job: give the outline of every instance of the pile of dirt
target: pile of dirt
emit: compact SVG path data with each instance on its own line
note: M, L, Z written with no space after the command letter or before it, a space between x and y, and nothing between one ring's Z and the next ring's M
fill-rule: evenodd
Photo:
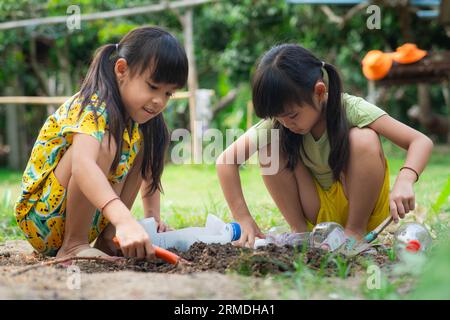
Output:
M11 240L0 245L0 299L200 299L241 299L250 297L261 299L278 299L285 290L284 286L271 278L262 276L278 274L289 277L292 272L301 269L308 268L325 276L352 276L349 284L361 281L361 276L366 276L367 258L359 258L348 261L339 256L332 256L323 251L310 249L303 252L291 247L277 247L272 245L255 250L235 247L231 245L206 245L198 242L187 252L175 252L190 262L190 265L174 266L159 260L148 262L125 259L106 262L93 260L72 261L76 268L67 268L68 264L56 264L54 259L33 253L33 248L25 240ZM387 253L380 251L375 255L371 256L371 260L384 267L389 261ZM317 292L318 298L327 298ZM80 287L73 287L79 281ZM335 277L329 281L337 281Z
M210 271L225 273L229 271L248 276L264 276L270 274L277 274L294 271L303 265L320 272L325 276L350 276L367 265L367 257L347 258L341 255L331 254L320 249L309 248L303 252L299 249L289 246L279 247L274 245L270 245L255 250L236 247L230 244L223 245L215 244L205 244L200 242L195 244L186 252L179 252L173 249L169 250L176 253L189 262L189 264L170 265L161 260L151 261L145 261L133 259L126 259L112 263L105 261L75 261L82 272L89 273L126 271L186 274ZM368 257L374 262L382 266L388 262L388 258L384 251ZM36 256L32 258L28 258L28 262L22 264L30 264L45 260L44 257ZM4 261L0 256L0 266Z

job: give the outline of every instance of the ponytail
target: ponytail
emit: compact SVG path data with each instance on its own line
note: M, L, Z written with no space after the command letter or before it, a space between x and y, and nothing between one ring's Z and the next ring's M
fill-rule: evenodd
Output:
M326 107L326 118L328 138L330 143L330 153L328 163L332 170L334 179L339 180L341 171L345 171L348 163L349 155L349 128L346 116L345 111L342 105L342 83L339 74L333 65L324 63L323 67L327 73L328 77L328 97Z
M108 142L110 146L112 136L116 142L117 150L111 167L111 171L115 170L119 164L123 143L122 135L125 129L125 110L121 98L119 89L114 71L114 66L119 56L117 48L115 44L107 44L96 50L94 57L87 74L82 84L79 95L82 100L80 114L82 113L85 107L91 103L91 98L94 94L98 94L98 100L95 106L92 106L95 112L100 105L105 103L107 107L108 122L110 134ZM94 111L96 124L98 116Z

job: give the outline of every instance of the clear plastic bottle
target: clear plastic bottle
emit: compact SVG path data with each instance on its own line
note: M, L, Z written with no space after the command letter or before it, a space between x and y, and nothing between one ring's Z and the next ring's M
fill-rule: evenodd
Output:
M180 251L186 251L196 242L203 242L209 244L214 243L225 244L239 239L241 231L238 223L234 222L230 223L226 223L212 214L208 215L205 227L191 227L159 233L157 233L157 226L154 218L147 218L139 221L151 238L153 244L166 249L169 248L175 248Z
M417 223L405 223L399 227L394 236L394 250L399 258L405 252L415 253L419 252L423 253L427 251L430 247L432 243L432 239L430 234L425 226L421 224Z
M339 224L334 222L324 222L318 224L313 228L310 239L310 243L311 247L325 249L323 250L333 251L337 250L346 240L346 238L343 227Z
M298 233L294 233L290 232L290 229L286 226L276 226L268 230L265 234L267 238L261 239L256 239L254 247L255 249L270 244L274 244L278 246L290 245L292 246L301 247L304 245L309 245L310 232Z

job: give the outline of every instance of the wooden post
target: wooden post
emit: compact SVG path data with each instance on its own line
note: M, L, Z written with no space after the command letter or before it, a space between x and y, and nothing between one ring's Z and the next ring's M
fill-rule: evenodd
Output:
M37 96L0 96L0 104L13 105L27 104L28 105L39 105L43 106L52 105L60 105L70 98L70 96L57 96L53 97ZM173 100L188 99L191 94L188 92L175 92L175 94L169 99Z
M183 26L184 40L185 48L189 64L188 87L190 93L189 100L189 106L191 138L192 141L191 148L194 163L201 163L201 151L200 147L202 142L198 139L196 119L196 92L198 88L198 84L196 67L194 50L193 27L193 9L189 7L185 12L181 19Z
M166 0L159 3L136 7L100 12L89 13L80 15L81 22L88 21L107 19L144 14L154 12L160 12L169 9L177 9L195 6L211 2L215 0L191 0L169 1ZM0 23L0 30L4 30L24 27L44 25L64 23L67 23L67 15L62 16L54 16L42 18L37 18L22 20L10 19L13 21L3 22Z
M22 149L20 144L21 140L19 136L19 111L22 111L17 107L12 107L6 104L6 131L7 135L6 144L9 145L8 162L8 167L12 169L17 170L23 169L21 166L21 153ZM14 91L14 87L5 87L5 92L12 95Z
M430 122L432 112L429 91L429 85L425 83L419 83L418 86L418 101L420 109L419 118L419 120L422 126L427 127L428 127L429 120Z
M368 90L367 101L371 103L376 105L377 101L377 91L375 83L376 82L372 80L368 80Z

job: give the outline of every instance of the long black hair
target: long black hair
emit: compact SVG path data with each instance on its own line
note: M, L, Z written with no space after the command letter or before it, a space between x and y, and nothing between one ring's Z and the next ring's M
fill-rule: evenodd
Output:
M324 77L322 68L326 70L328 77L328 96L327 103L323 105L322 112L325 112L327 132L330 144L330 152L328 163L332 170L334 179L338 180L341 172L346 169L349 156L349 128L345 112L342 103L342 84L339 74L333 65L324 63L313 55L310 51L296 44L283 44L274 47L261 57L252 82L252 97L256 115L261 118L272 118L284 113L289 106L296 105L301 106L307 104L314 106L313 95L316 82ZM287 166L290 170L294 169L300 157L300 148L303 148L302 135L294 133L275 120L274 129L280 129L280 139L281 151L287 155Z
M185 51L177 39L163 28L153 26L136 28L125 35L118 44L108 44L101 47L95 52L93 60L79 92L79 96L82 100L80 114L87 105L91 104L91 98L94 94L98 94L98 101L94 109L105 102L107 112L109 129L117 145L117 151L111 168L113 172L119 163L123 142L122 138L126 125L126 112L120 94L114 70L116 61L120 58L125 58L130 69L130 75L134 76L137 72L140 76L151 67L152 79L158 83L176 84L178 88L184 87L187 81L188 69L188 63ZM139 125L144 137L144 155L141 170L142 179L152 180L148 192L152 193L157 190L162 191L161 180L164 164L164 158L169 142L169 133L162 113L143 124Z

